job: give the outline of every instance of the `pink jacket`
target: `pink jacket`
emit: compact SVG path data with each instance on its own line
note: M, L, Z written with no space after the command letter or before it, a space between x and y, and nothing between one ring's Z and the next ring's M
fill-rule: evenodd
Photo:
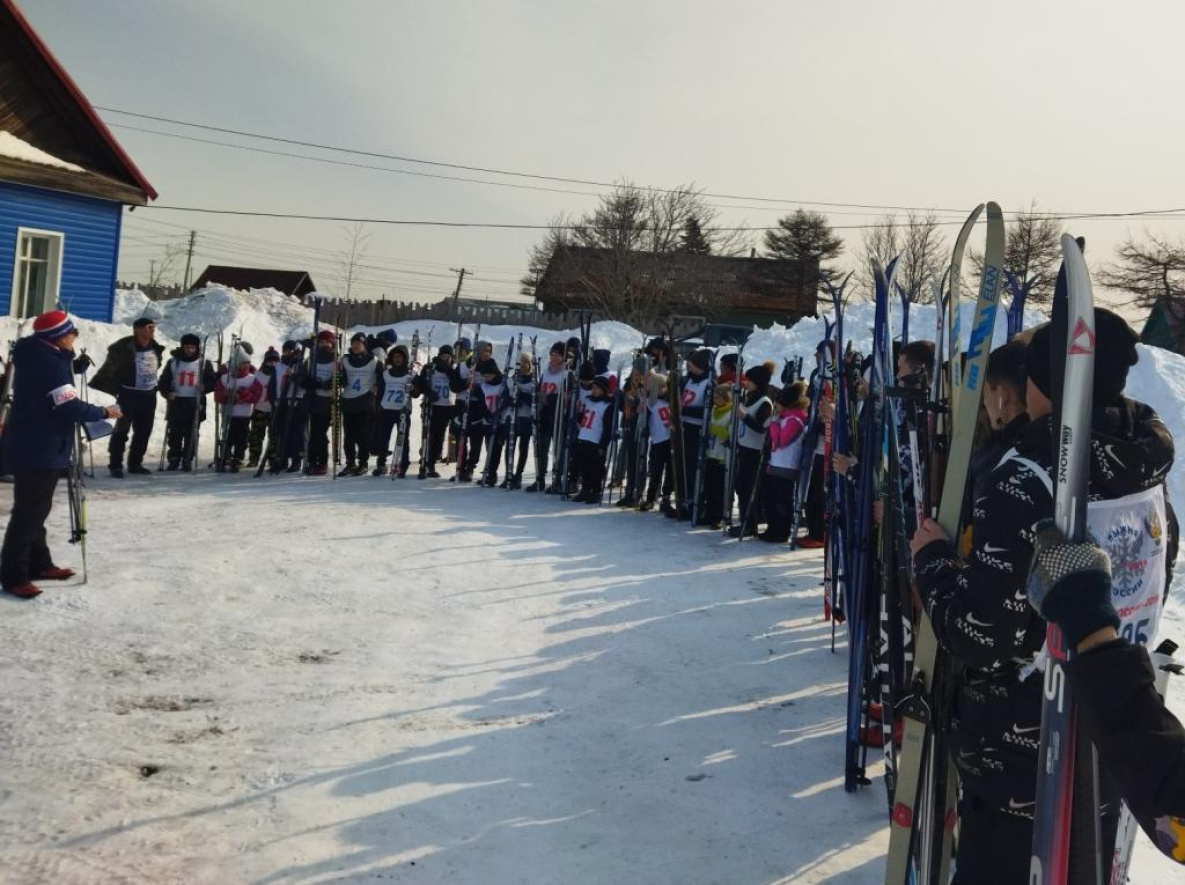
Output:
M781 412L769 426L769 434L772 450L775 451L788 446L795 442L805 429L808 416L803 408L794 408Z

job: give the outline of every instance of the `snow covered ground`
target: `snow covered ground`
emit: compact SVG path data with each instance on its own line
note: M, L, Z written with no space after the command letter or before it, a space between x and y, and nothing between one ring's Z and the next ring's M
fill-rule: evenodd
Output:
M854 796L842 790L846 645L822 618L819 555L678 528L661 517L558 502L555 498L433 482L198 474L110 480L102 472L90 486L90 584L53 586L31 603L0 598L0 637L6 689L0 696L0 883L634 882L683 883L879 882L887 840L885 796L874 764L873 786ZM199 300L164 308L157 331L174 342L183 331L243 328L258 350L308 328L309 312L283 299L209 290ZM1146 350L1131 379L1134 394L1156 404L1182 440L1185 359ZM1142 845L1137 855L1136 883L1174 882L1180 871ZM1185 580L1179 578L1161 633L1185 645ZM49 533L60 563L77 567L61 498ZM626 327L598 324L593 339L623 353L642 337ZM96 356L128 327L83 323L84 342ZM1185 680L1175 681L1170 703L1185 711ZM816 330L788 332L814 349ZM496 344L519 330L486 330ZM140 314L125 296L123 323Z

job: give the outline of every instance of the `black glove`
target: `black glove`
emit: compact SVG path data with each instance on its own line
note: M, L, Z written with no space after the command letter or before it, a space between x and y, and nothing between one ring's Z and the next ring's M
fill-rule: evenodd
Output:
M1044 618L1060 627L1070 648L1074 648L1086 637L1108 625L1118 629L1121 623L1112 602L1112 592L1110 562L1105 552L1091 541L1072 543L1050 519L1037 525L1033 559L1027 591L1030 603Z
M90 367L95 365L94 361L87 353L83 353L74 359L72 367L74 374L84 374Z

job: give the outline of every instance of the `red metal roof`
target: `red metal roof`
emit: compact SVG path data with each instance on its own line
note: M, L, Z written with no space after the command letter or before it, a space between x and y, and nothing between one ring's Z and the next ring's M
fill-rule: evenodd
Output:
M158 194L105 125L87 98L25 18L15 4L15 0L0 0L1 4L8 10L29 41L36 49L86 117L115 155L129 176L151 201L157 199Z

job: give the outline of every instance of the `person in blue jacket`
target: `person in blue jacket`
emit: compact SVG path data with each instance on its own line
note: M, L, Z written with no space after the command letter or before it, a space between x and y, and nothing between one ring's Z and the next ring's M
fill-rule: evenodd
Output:
M118 405L105 408L83 402L74 386L73 347L78 331L65 311L55 310L39 316L34 322L34 335L19 340L12 351L15 379L12 410L6 433L8 466L14 477L13 505L0 554L0 586L10 594L28 600L41 592L32 580L65 580L75 575L73 570L55 566L46 541L45 522L51 510L55 486L72 459L76 424L121 416Z

